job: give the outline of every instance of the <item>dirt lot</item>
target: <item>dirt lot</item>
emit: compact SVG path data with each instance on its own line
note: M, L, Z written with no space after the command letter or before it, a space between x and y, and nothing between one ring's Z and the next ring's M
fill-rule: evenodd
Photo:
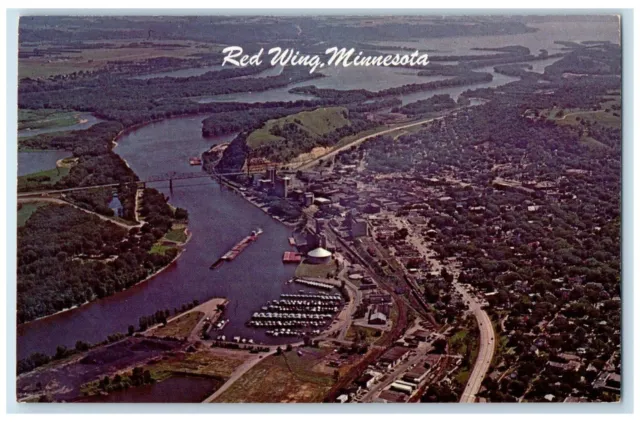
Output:
M302 348L302 356L298 356L296 351L285 352L281 355L274 355L266 358L239 379L227 390L214 401L221 403L255 402L259 403L288 402L320 402L333 383L333 376L316 371L314 367L323 360L330 349Z
M152 329L148 334L157 337L170 337L182 339L186 339L190 334L205 314L203 312L193 311L180 316L172 320L165 326Z
M201 348L192 353L179 354L174 357L167 357L158 362L146 367L151 371L153 378L157 380L166 378L174 374L188 374L208 376L223 379L228 378L236 368L242 364L250 355L246 352L229 350L202 346Z
M317 363L313 366L313 370L333 377L336 370L337 370L342 378L349 370L361 360L363 356L358 354L340 353L339 349L339 345L330 346L329 352Z
M375 343L382 338L382 331L371 327L362 327L353 325L349 327L346 335L345 340L355 341L357 339L366 343L370 345Z

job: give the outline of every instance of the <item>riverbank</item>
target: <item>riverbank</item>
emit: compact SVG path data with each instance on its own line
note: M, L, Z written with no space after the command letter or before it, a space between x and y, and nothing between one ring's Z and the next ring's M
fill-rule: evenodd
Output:
M242 191L238 187L234 186L232 182L230 182L223 177L219 177L219 183L238 194L245 200L251 204L259 209L270 217L275 221L283 225L288 228L293 228L297 227L298 223L292 223L283 221L276 216L272 215L268 210L268 209L263 206L250 198Z
M187 239L182 243L176 243L180 250L177 255L167 264L145 278L123 290L117 292L111 295L100 298L95 298L78 305L63 309L52 314L37 318L21 324L18 324L17 327L27 327L31 324L40 321L81 308L85 306L96 302L102 299L113 297L134 287L149 281L167 269L175 263L185 251L186 245L191 238L191 232L188 230Z
M252 344L243 349L213 348L199 336L207 324L214 324L223 313L229 302L225 297L213 297L194 307L175 314L163 324L155 324L140 332L91 346L87 350L75 351L70 355L50 362L17 376L17 399L22 402L38 401L44 394L54 401L109 401L108 397L117 398L123 391L144 392L145 385L132 385L128 388L105 389L100 382L106 377L113 378L114 386L116 374L123 379L130 378L135 368L141 367L150 372L153 386L182 376L201 377L217 380L217 386L227 381L237 368L249 360L262 358L264 355L248 348L259 347ZM214 389L209 388L205 396L213 395ZM151 393L145 401L153 401ZM66 377L60 378L59 373L66 373ZM204 395L193 402L203 401Z

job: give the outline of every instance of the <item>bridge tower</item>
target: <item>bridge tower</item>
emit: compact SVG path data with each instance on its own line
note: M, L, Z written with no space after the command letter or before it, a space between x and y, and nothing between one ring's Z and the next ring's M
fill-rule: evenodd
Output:
M171 193L173 193L173 178L174 178L176 174L175 172L171 172L168 174L169 178L169 188Z

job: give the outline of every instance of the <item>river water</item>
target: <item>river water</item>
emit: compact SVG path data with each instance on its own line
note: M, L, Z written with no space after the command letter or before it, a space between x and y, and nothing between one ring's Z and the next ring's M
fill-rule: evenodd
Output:
M70 151L50 150L43 150L41 151L30 151L18 152L18 176L21 176L55 168L57 160L73 155ZM75 130L83 130L103 121L90 113L78 113L78 118L84 122L68 126L47 128L28 130L18 130L18 138L33 136L41 134Z
M134 387L119 391L115 391L103 396L102 395L92 396L80 399L78 402L104 403L200 403L222 385L222 381L211 378L191 376L174 376L157 383Z
M244 327L250 315L268 300L276 299L282 292L296 292L300 287L283 283L293 275L294 267L282 265L282 252L291 249L287 241L290 231L236 194L223 188L209 179L175 181L173 193L163 183L155 186L169 197L173 205L187 208L190 215L189 229L194 234L182 256L169 268L149 281L117 294L73 310L18 327L18 359L37 351L52 354L58 344L73 346L76 340L96 342L115 332L125 332L130 324L137 325L138 318L164 308L172 309L195 299L203 301L216 296L227 297L230 301L225 318L232 319L223 332L228 336L237 335L265 342L276 340L263 335L261 330ZM198 155L215 143L229 141L234 135L206 140L201 135L201 117L183 117L150 124L129 133L119 139L115 151L125 159L141 179L168 172L201 171L188 165L188 156ZM553 54L555 40L582 41L596 39L617 42L617 26L609 23L600 25L580 23L575 25L559 24L543 25L544 32L501 37L462 37L420 41L404 44L427 49L451 50L452 54L469 53L473 47L524 45L534 52L545 47ZM333 76L305 84L346 89L363 88L375 91L389 87L386 78L394 78L395 86L429 80L417 76L410 71L381 68L372 68L363 78L336 70ZM306 97L287 93L291 86L263 92L235 94L227 97L219 96L207 101L286 101ZM216 270L209 270L209 265L237 242L259 226L265 232L231 263L225 263ZM493 73L492 66L485 68L495 75L491 83L404 95L402 99L404 103L426 98L439 93L447 93L456 97L465 89L501 85L517 79ZM542 71L545 62L535 62L535 71Z
M173 193L169 191L167 183L158 183L153 186L170 197L170 202L175 206L187 208L189 212L189 229L193 234L182 256L170 267L152 279L128 290L73 310L29 323L18 328L18 357L22 358L35 351L53 353L59 344L71 346L79 339L95 343L113 332L126 332L129 324L137 325L140 316L149 315L160 309L172 309L195 299L202 302L213 297L226 297L230 300L225 317L231 320L222 333L228 336L240 336L253 339L257 342L285 342L287 339L267 337L262 330L244 326L251 315L269 300L278 299L281 293L296 293L303 286L284 283L294 274L295 266L282 264L283 251L292 250L287 241L291 231L232 191L222 187L209 178L174 181ZM127 134L119 139L115 152L122 156L141 179L171 171L182 172L201 171L188 164L188 157L198 155L213 144L231 140L234 135L206 139L201 136L202 116L175 118L148 125ZM236 243L258 227L265 232L231 263L225 263L215 270L210 270L209 266Z
M417 76L418 70L399 68L375 67L346 68L340 67L328 67L321 71L327 77L297 83L261 92L250 92L209 96L196 99L198 103L223 102L245 102L250 103L276 101L313 100L314 96L289 93L290 88L313 85L320 88L348 90L346 89L364 89L376 92L381 90L409 84L416 84L449 79L447 76ZM508 76L497 73L492 69L496 66L493 65L475 69L473 71L491 73L493 77L492 81L463 86L449 87L434 90L414 92L400 96L403 105L439 94L449 94L453 99L457 100L461 93L469 89L487 88L500 86L519 79L516 77ZM560 59L558 58L547 59L528 62L532 67L532 71L540 73L544 72L544 68Z

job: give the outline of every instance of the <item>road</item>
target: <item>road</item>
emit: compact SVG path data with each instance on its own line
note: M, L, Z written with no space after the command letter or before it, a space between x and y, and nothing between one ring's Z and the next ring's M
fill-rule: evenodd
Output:
M229 388L234 383L251 369L266 358L277 353L277 349L275 346L271 351L264 353L260 353L253 356L235 369L231 375L223 385L211 395L204 400L203 403L211 403ZM301 342L291 343L293 348L299 347L304 345L304 342L300 341ZM280 346L284 348L284 344Z
M382 130L372 134L361 137L346 145L331 151L321 156L302 164L293 170L303 170L308 168L320 161L331 157L341 152L349 149L352 147L364 142L369 139L382 135L408 128L417 126L444 118L446 116L440 116L442 117L431 118L418 121L387 129Z
M480 345L478 355L471 374L461 397L460 402L467 403L475 402L476 396L481 386L482 382L488 371L492 361L495 348L495 333L490 319L487 313L481 308L481 304L465 290L463 286L457 282L457 277L454 282L454 286L461 294L464 300L469 303L469 308L474 314L479 325L480 337Z
M458 272L453 270L455 278L453 284L454 288L462 295L463 299L468 305L469 309L475 316L479 327L480 335L480 345L478 355L471 374L461 398L460 402L475 402L476 396L481 386L482 382L488 371L493 357L495 346L495 333L488 314L483 310L480 302L468 293L462 285L457 282ZM439 270L442 266L435 260L428 258L433 251L418 237L414 235L412 227L403 220L392 216L390 221L394 221L398 226L407 228L409 232L408 241L409 239L422 255L432 263L432 269Z
M349 328L352 324L352 316L355 312L357 307L362 301L362 292L350 281L346 275L347 270L347 266L343 265L337 277L338 280L342 280L345 282L345 286L349 293L350 299L349 303L343 308L344 315L344 319L342 319L338 316L338 321L339 333L337 339L344 340Z
M345 320L341 328L340 327L340 332L337 338L341 340L345 339L349 329L352 324L352 316L355 312L357 307L362 301L362 296L361 291L356 288L350 283L346 284L348 290L350 290L351 297L351 301L345 309Z
M61 199L48 197L36 197L32 198L18 197L18 203L41 202L47 202L64 205L70 206L87 213L92 214L96 216L105 221L115 224L128 230L132 228L142 226L142 223L140 223L133 225L126 224L122 222L103 215L97 213L83 208Z
M252 358L247 360L235 369L227 381L217 390L211 395L204 400L203 403L211 403L232 385L241 377L251 369L265 358L276 353L277 349L273 350L264 354L261 353L256 355Z
M58 194L76 191L95 189L112 187L116 187L120 186L120 183L114 183L110 184L106 184L90 186L63 189L39 191L21 192L17 194L18 198L25 197L38 197L42 195Z
M118 187L123 184L133 184L146 186L147 183L169 182L171 187L174 180L182 180L206 178L214 179L215 178L220 178L224 176L240 175L244 175L249 172L220 173L212 174L205 172L199 172L179 173L173 172L160 175L152 176L142 181L103 184L69 188L63 189L57 189L37 191L18 192L17 197L33 197L45 195L58 194L77 191L107 188L113 188ZM261 173L257 171L252 171L249 173Z

